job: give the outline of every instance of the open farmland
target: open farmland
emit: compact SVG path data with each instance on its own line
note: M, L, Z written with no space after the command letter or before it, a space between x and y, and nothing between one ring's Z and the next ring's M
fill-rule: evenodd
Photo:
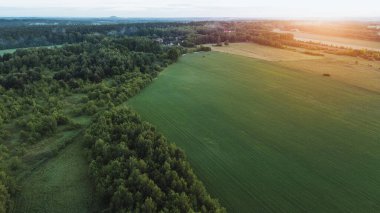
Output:
M308 55L298 52L266 46L253 43L233 43L227 46L211 46L214 51L223 52L238 55L265 60L270 61L298 61L303 60L320 59L320 56L314 56Z
M356 39L339 37L322 35L300 32L287 31L275 30L275 32L284 33L291 33L293 34L295 39L297 40L304 41L310 41L329 45L347 47L347 48L360 49L365 49L377 51L380 51L380 42L373 41L369 41Z
M345 56L340 56L322 53L325 55L323 56L312 56L304 54L306 50L301 48L293 48L293 50L285 49L281 49L265 46L249 43L238 43L220 47L211 47L215 51L238 55L275 62L277 64L297 71L320 75L327 74L331 74L330 78L337 80L350 85L377 92L380 92L380 61L369 61L364 59ZM312 52L318 53L318 51L309 51Z
M227 209L234 212L375 212L380 210L380 135L380 94L313 73L295 71L271 62L222 53L213 52L187 55L163 72L156 81L141 93L128 102L131 107L139 112L144 119L150 121L174 143L184 149L195 171L212 195L218 198Z

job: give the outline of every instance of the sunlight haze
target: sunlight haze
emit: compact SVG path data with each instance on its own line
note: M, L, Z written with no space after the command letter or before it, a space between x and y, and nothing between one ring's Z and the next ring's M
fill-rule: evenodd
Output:
M310 17L333 18L358 17L378 17L380 13L380 2L375 0L367 0L359 1L355 0L339 1L330 1L326 0L314 1L288 0L290 1L271 0L263 1L235 0L236 1L219 0L209 0L205 1L195 0L164 0L160 1L150 0L145 1L129 0L84 0L80 1L74 0L56 0L54 1L42 0L31 1L27 0L16 0L10 1L0 0L0 16L5 17L15 17L19 16L24 17L28 16L35 17L49 16L52 17L104 17L109 16L132 17L229 17L278 18L282 17L293 18L306 18Z

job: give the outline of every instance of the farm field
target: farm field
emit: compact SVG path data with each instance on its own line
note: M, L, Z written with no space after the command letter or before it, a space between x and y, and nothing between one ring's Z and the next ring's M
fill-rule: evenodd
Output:
M297 48L293 51L265 46L249 43L237 43L221 47L211 47L215 51L222 52L242 56L272 61L281 66L302 72L307 72L313 74L322 75L326 73L331 74L330 78L358 87L376 92L380 92L380 62L376 61L369 61L364 59L345 56L340 56L324 53L324 56L311 56L301 53L307 50L301 48Z
M303 72L286 67L278 63L218 52L189 54L160 74L159 78L128 103L132 108L141 114L142 118L154 124L171 142L175 143L185 151L196 173L205 184L207 188L230 212L375 212L380 210L380 135L380 94L350 84L310 72Z
M291 51L257 44L253 43L232 43L227 46L223 46L221 47L209 45L214 51L222 52L254 58L270 61L294 61L305 60L320 59L320 56L314 56L308 55L298 52Z
M300 32L287 31L275 30L275 32L286 33L292 33L294 36L295 40L306 41L318 42L320 43L329 45L340 46L356 49L365 49L377 51L380 51L380 42L370 41L355 39L339 37L322 35Z

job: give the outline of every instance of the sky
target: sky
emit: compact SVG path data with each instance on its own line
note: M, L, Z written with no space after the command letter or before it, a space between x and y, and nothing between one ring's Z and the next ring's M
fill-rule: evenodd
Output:
M380 0L274 0L169 0L0 0L0 17L107 17L111 16L130 17L225 17L260 18L343 18L380 17Z

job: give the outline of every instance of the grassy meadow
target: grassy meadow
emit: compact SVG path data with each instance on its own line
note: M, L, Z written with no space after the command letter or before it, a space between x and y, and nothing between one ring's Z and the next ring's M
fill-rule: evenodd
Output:
M29 176L23 181L22 189L20 194L16 199L13 212L17 213L38 212L76 212L80 213L87 212L94 212L98 204L88 174L88 162L84 155L84 151L81 142L75 142L66 148L56 157L48 161L43 166L39 167Z
M196 173L205 184L210 193L220 201L230 212L376 212L380 210L380 97L379 93L368 90L311 72L301 72L277 63L224 53L213 52L207 53L189 54L181 58L179 62L169 67L148 87L127 103L141 114L142 118L154 124L167 138L185 151Z
M10 212L16 213L53 212L95 212L99 206L98 198L97 198L88 173L88 161L85 155L83 140L83 127L88 126L91 122L91 117L84 115L77 116L74 112L77 108L72 106L80 106L81 100L84 96L81 94L74 94L61 99L62 105L69 118L82 126L74 129L63 126L58 127L56 133L43 139L37 143L32 143L24 144L20 149L27 150L21 158L23 162L15 172L17 179L20 184L19 190L15 197L13 206ZM11 136L6 143L11 149L18 150L19 145L22 140L21 135L21 131L18 127L16 122L12 122L4 126L4 129L10 131Z
M268 61L294 61L307 60L320 59L320 56L313 56L294 51L290 51L285 49L281 49L273 47L252 43L232 43L227 46L216 46L208 45L215 51L222 52L231 54L244 56L252 58L260 59Z

